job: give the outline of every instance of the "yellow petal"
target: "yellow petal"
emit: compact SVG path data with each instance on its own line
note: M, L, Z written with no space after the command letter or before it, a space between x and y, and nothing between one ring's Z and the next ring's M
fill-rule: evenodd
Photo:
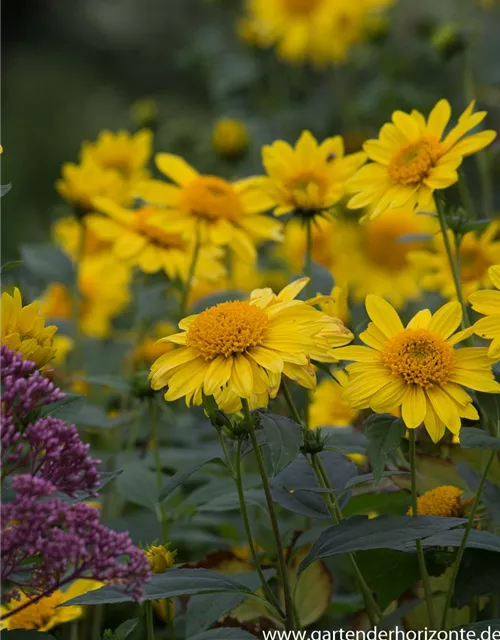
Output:
M418 427L423 421L425 417L427 409L425 394L421 386L414 384L408 386L406 393L403 399L402 408L402 417L407 427L412 429Z
M252 368L244 354L239 354L233 358L233 366L231 374L230 383L233 389L238 396L242 398L248 398L253 392L253 377Z
M369 317L384 334L388 338L392 337L403 331L404 329L398 314L392 306L381 297L371 294L366 297L366 309Z
M185 161L182 157L168 153L157 153L155 160L156 164L159 170L174 182L183 186L199 177L199 173Z
M429 330L435 332L446 340L459 326L462 320L462 309L460 303L456 302L449 302L441 307L432 317L428 327Z

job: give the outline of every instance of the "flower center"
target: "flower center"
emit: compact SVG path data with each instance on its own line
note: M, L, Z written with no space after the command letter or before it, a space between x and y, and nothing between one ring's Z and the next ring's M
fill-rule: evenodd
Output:
M238 353L242 353L251 347L261 344L268 322L268 316L263 310L246 302L240 301L233 301L219 304L206 310L196 317L188 329L186 340L186 345L198 350L206 360L211 360L220 355L227 357Z
M418 497L418 515L430 515L444 517L458 517L462 514L464 506L461 500L464 491L454 486L445 485L426 492L422 496ZM413 515L413 511L411 507L408 511L408 515Z
M290 14L297 16L307 16L311 14L317 7L320 4L321 0L283 0L285 10Z
M453 348L444 339L430 331L422 328L414 329L409 328L391 338L386 344L380 356L382 361L394 376L401 378L408 383L417 384L426 388L446 383L452 374L455 362L455 356Z
M399 242L401 236L418 232L415 222L405 211L395 210L388 210L373 220L366 223L361 229L364 234L362 243L364 252L370 262L379 267L389 271L400 270L407 266L407 256L409 252L418 248L421 244L417 242Z
M395 181L404 185L411 185L419 183L428 176L430 169L434 167L442 154L442 150L440 142L434 137L426 137L414 142L410 143L398 151L392 158L388 168L389 175Z
M182 237L177 233L171 233L155 225L150 223L150 218L159 212L153 207L143 207L134 212L134 217L132 223L133 228L139 233L147 238L149 242L161 248L168 249L178 248L184 250L186 246L186 244Z
M241 200L231 184L224 179L214 176L200 176L186 185L183 190L182 197L182 207L193 215L213 221L223 218L236 221L243 213Z
M319 202L323 200L327 193L329 184L326 176L312 170L303 170L291 177L288 181L286 188L290 195L289 199L291 204L300 209L306 209L316 208Z
M460 249L460 265L461 277L463 282L468 282L480 279L485 275L488 269L493 263L488 258L479 246L469 247L462 245Z

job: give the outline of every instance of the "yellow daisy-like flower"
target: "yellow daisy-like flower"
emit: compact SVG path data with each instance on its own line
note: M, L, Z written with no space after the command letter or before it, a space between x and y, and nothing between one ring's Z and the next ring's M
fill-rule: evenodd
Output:
M86 217L86 225L97 237L111 244L111 250L116 259L130 266L136 266L146 273L155 273L161 270L171 279L180 279L186 282L195 249L193 237L189 239L184 233L183 221L167 215L153 206L144 206L135 210L123 208L110 200L96 199L94 203L97 210L104 215L92 214ZM224 268L219 260L223 256L217 247L203 247L200 251L196 267L195 277L216 280L224 275Z
M42 598L33 604L5 619L0 621L0 628L5 630L24 629L46 632L61 624L75 620L81 617L84 612L84 607L76 605L59 607L63 603L101 587L104 583L93 580L82 579L74 581L66 591L58 590L49 596ZM20 600L13 601L11 606L1 606L1 612L2 616L12 609L16 609L29 602L30 598L23 594Z
M270 198L276 215L281 215L294 212L304 215L312 215L335 205L345 194L346 182L365 161L366 155L362 152L345 155L343 139L339 136L331 137L319 144L309 131L303 131L294 149L286 142L279 140L270 145L264 146L262 152L262 158L267 177L253 177L253 184Z
M493 265L488 271L489 277L496 290L484 291L478 291L469 296L469 300L474 310L485 316L474 324L474 332L481 337L488 340L492 340L488 349L488 357L496 359L500 358L500 265Z
M80 243L83 242L83 247L81 253L84 257L101 253L108 250L111 245L107 242L101 240L87 227L84 219L80 222L75 216L66 216L55 221L52 225L51 230L51 234L57 246L75 262L80 254Z
M1 296L1 313L2 317L1 328L1 344L19 353L23 358L34 362L39 368L51 360L55 353L53 339L57 329L56 325L45 326L45 318L40 313L40 303L36 301L23 307L21 292L16 287L12 296L5 291Z
M443 135L451 116L451 107L447 100L438 101L427 119L416 109L409 114L401 111L394 111L391 122L384 125L377 140L368 140L363 147L371 162L361 168L349 182L349 191L356 194L348 202L348 207L356 209L368 206L374 207L368 217L374 217L387 208L416 208L420 210L435 210L433 191L447 188L458 181L457 168L461 165L463 158L479 151L491 143L496 138L496 132L489 130L466 136L466 134L482 122L486 115L485 111L473 113L474 100L459 118L457 125Z
M187 237L192 238L199 234L201 242L221 246L228 246L243 259L253 262L256 257L255 245L270 240L281 242L282 238L281 224L263 213L271 207L272 203L266 195L253 187L252 180L241 180L232 183L220 177L200 174L181 157L166 153L161 153L156 155L156 165L161 172L172 180L175 184L171 184L155 180L145 182L142 186L140 195L149 202L170 209L165 215L165 223L175 217L182 221L184 233Z
M371 409L377 413L391 412L400 407L403 421L409 429L414 429L423 423L435 443L441 438L447 427L454 435L460 431L462 417L476 421L479 417L471 399L464 387L490 393L500 393L500 385L494 379L492 368L493 361L487 357L487 348L479 347L453 348L457 343L470 335L470 329L453 335L462 321L462 309L458 302L447 303L433 314L427 309L420 310L405 328L394 308L379 296L369 295L366 299L366 309L371 320L366 331L362 332L359 337L367 346L352 346L336 349L336 357L354 362L345 367L350 376L344 399L355 409Z
M214 396L220 408L233 407L235 398L275 397L278 391L282 373L302 382L302 377L297 374L298 369L308 367L310 359L334 361L332 346L349 343L353 336L340 322L328 317L304 302L293 299L304 284L293 283L276 297L266 291L257 292L247 301L226 302L209 308L200 314L184 318L179 324L182 332L163 339L183 347L160 357L153 365L151 371L152 387L156 390L166 387L165 399L170 402L185 396L187 402L202 403L202 393ZM305 381L309 387L310 381L308 376Z
M249 136L248 129L242 120L231 118L221 118L215 122L212 133L213 146L216 153L223 158L233 159L237 159L244 155L247 150L249 143Z
M461 240L458 253L461 280L463 293L465 298L478 289L491 286L488 268L500 262L500 241L498 237L500 226L499 222L493 222L479 235L472 231L465 234ZM428 251L421 251L410 254L409 259L419 270L421 287L431 291L439 291L444 297L452 300L456 299L456 291L442 233L434 237L433 244L434 252ZM455 255L457 254L455 238L453 232L448 232L450 244Z
M429 515L443 517L458 517L463 515L464 505L461 500L464 491L454 486L443 485L426 492L417 498L417 503L418 515ZM411 506L408 510L407 515L413 515L413 509Z

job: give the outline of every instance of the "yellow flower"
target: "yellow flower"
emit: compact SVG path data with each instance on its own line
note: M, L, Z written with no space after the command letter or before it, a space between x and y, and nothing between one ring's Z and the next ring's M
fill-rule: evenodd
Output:
M247 150L249 143L249 137L248 130L244 122L240 120L231 118L221 118L215 122L212 133L213 145L216 153L223 158L236 159L244 155Z
M161 172L172 180L175 184L152 180L142 185L140 195L150 203L166 207L171 210L165 214L165 225L171 218L182 220L184 235L193 239L199 232L202 243L209 243L220 246L228 246L243 259L254 261L256 257L255 244L259 244L267 240L282 241L281 223L263 214L272 204L269 198L263 193L253 188L252 180L242 180L232 183L220 177L200 174L181 157L166 153L161 153L156 155L156 165Z
M75 216L67 216L57 220L52 224L51 231L52 237L59 248L75 262L78 258L80 254L80 244L83 240L84 245L81 252L83 256L94 255L105 251L109 249L111 243L100 240L87 226L84 219L80 222Z
M81 157L82 165L91 160L102 169L113 170L118 173L127 185L131 187L138 182L148 178L150 174L145 168L151 158L153 138L151 130L144 129L133 135L123 130L116 133L106 130L101 131L96 142L83 142L81 150Z
M183 282L187 280L195 246L193 237L189 238L184 235L183 222L162 213L157 207L145 206L135 210L122 208L110 200L96 199L94 202L97 210L105 215L91 214L86 218L86 225L98 238L110 243L112 252L116 259L130 266L136 266L146 273L154 273L163 270L170 279L180 278ZM219 260L221 253L216 247L204 247L200 250L195 276L215 280L223 276L225 270Z
M371 162L359 170L349 183L349 191L356 194L349 200L348 207L356 209L370 205L374 208L368 217L374 217L387 208L416 208L420 210L434 209L433 191L447 188L458 181L457 169L461 164L464 157L476 153L491 143L497 135L494 131L484 131L467 136L468 132L477 126L487 116L485 111L473 113L474 100L459 118L457 125L444 137L444 131L451 117L451 107L447 100L438 101L426 121L422 114L415 110L409 114L398 110L393 113L392 122L384 125L377 140L368 140L363 147Z
M308 304L317 304L322 311L328 315L337 319L347 326L349 324L350 314L348 304L348 289L347 285L340 286L338 285L334 285L331 291L330 295L324 295L318 294L315 298L308 300Z
M303 131L294 148L284 141L279 140L270 145L264 146L262 152L263 164L268 176L251 179L251 183L270 198L275 209L275 216L293 212L304 215L311 215L332 207L344 196L346 183L365 160L367 156L362 152L345 155L343 139L339 136L329 138L319 144L309 131Z
M443 517L458 517L463 515L464 505L461 501L463 490L453 486L444 485L426 492L421 496L417 498L417 503L418 515L429 515ZM408 510L407 515L413 515L413 510L411 506Z
M421 292L418 283L419 270L409 258L411 252L426 245L420 240L405 241L404 236L425 234L434 230L435 221L426 216L418 215L410 209L387 209L378 216L361 224L345 222L339 228L335 248L336 259L331 270L336 280L348 283L350 292L355 302L362 302L368 294L380 295L388 300L397 308L403 307L408 300L419 298Z
M485 317L477 321L473 328L475 333L481 337L492 341L489 346L488 351L488 357L496 359L500 358L500 265L493 265L488 271L490 280L496 290L492 291L478 291L469 296L469 300L474 310L484 315Z
M162 545L152 545L144 551L148 559L151 571L155 574L159 574L163 573L174 565L175 561L174 554L169 549Z
M75 620L81 617L84 612L84 607L78 605L59 607L58 605L103 586L103 583L93 580L82 579L74 581L66 591L59 590L20 611L0 623L0 628L5 630L24 629L45 632L61 624ZM1 606L2 616L11 609L16 609L29 602L30 598L23 594L20 600L13 601L11 606Z
M338 255L339 248L337 242L340 226L338 221L328 216L316 216L311 227L312 260L333 272ZM293 217L287 224L285 228L285 237L283 245L277 248L277 254L282 255L294 273L302 272L306 251L306 235L302 220Z
M293 299L305 284L293 283L277 296L265 290L256 293L247 301L226 302L207 309L200 314L185 318L178 324L182 332L165 338L165 341L181 345L181 348L161 356L153 365L151 371L152 387L156 390L166 387L165 399L170 402L185 396L187 403L202 404L202 391L207 395L214 395L221 410L234 406L235 399L256 397L264 398L277 396L282 374L295 379L298 369L309 367L309 358L322 361L334 361L332 346L348 343L353 336L340 322L326 316L306 303ZM298 381L301 385L303 381L299 375ZM308 377L305 382L311 384Z
M54 336L53 345L55 352L54 358L51 362L51 366L57 368L62 366L65 362L69 352L73 349L74 344L74 340L68 336L58 334Z
M152 333L145 338L133 351L133 360L136 365L149 365L162 355L174 349L174 344L165 342L157 342L160 338L176 333L175 326L167 322L159 322L153 329Z
M45 326L45 319L40 313L40 303L36 301L23 307L21 292L15 287L13 296L4 291L1 298L1 312L2 316L1 329L1 343L20 354L23 358L34 362L39 368L51 360L55 353L53 338L57 330L55 325Z
M454 345L470 335L470 329L453 335L462 321L462 309L458 302L447 303L433 314L427 309L420 310L405 327L393 307L379 296L369 295L366 299L366 309L371 320L366 331L360 334L360 338L367 346L352 346L336 349L336 356L340 359L355 361L346 368L350 376L344 397L354 409L370 408L377 413L391 412L400 406L402 418L408 428L413 430L423 423L435 443L445 434L446 426L454 435L459 432L462 418L477 420L478 414L472 403L472 399L464 388L491 393L500 393L500 385L494 379L492 368L493 361L487 357L487 349L482 347L454 349Z
M491 284L488 272L489 267L500 262L500 242L497 238L500 227L499 222L493 222L479 235L472 231L465 234L461 239L459 251L459 259L461 280L463 293L466 298L475 291ZM420 273L420 283L423 288L433 291L439 291L444 297L452 300L456 300L456 291L442 233L434 237L434 252L428 251L417 252L410 254L409 258L416 266ZM449 241L456 256L456 245L453 232L448 231Z
M84 335L99 338L103 338L110 334L112 318L120 313L126 307L130 300L129 286L131 277L131 272L126 266L108 255L97 255L87 257L81 261L78 273L80 300L78 312L80 329ZM65 285L58 283L51 283L45 291L41 298L40 305L47 317L57 320L68 320L72 318L73 301L70 292Z

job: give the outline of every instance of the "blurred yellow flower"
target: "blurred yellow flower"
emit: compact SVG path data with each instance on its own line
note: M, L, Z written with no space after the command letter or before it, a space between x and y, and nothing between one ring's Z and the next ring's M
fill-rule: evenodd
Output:
M330 216L316 216L311 227L312 260L333 272L339 255L337 243L340 226L338 221ZM300 273L303 268L306 252L306 234L304 228L303 221L297 218L292 218L286 225L283 245L277 247L276 253L283 256L293 273Z
M65 362L69 353L73 348L74 344L74 340L68 336L60 334L54 335L53 344L55 354L50 364L51 367L57 368L61 367Z
M52 225L51 230L51 234L57 246L75 262L80 255L86 256L100 253L109 249L111 243L100 240L87 226L84 219L80 221L74 216L66 216L55 221ZM83 240L83 247L80 246Z
M159 339L175 333L177 328L172 324L168 322L158 322L153 328L152 332L146 336L142 342L135 348L132 355L134 363L138 366L144 365L149 366L162 355L174 349L174 344L166 342L158 342Z
M500 385L496 382L491 368L494 361L487 357L487 349L479 347L454 349L454 345L470 335L470 330L454 334L462 319L462 310L459 302L449 302L433 314L427 309L420 310L405 328L394 308L379 296L369 295L366 299L366 310L371 321L367 329L358 336L367 346L348 346L336 350L336 357L354 362L346 367L349 377L344 397L354 409L371 409L377 413L391 412L400 406L403 421L409 429L415 429L423 423L434 442L440 440L447 428L456 435L461 427L461 417L477 421L479 417L471 397L464 388L491 393L500 393Z
M355 209L372 206L369 217L374 217L386 209L406 207L421 210L435 210L433 191L447 188L458 181L457 169L461 164L464 157L476 153L491 143L496 137L496 131L483 131L467 136L465 135L482 122L486 115L485 111L473 113L474 100L458 119L458 124L443 137L451 116L451 108L449 102L443 99L438 102L427 119L415 109L410 114L400 111L394 111L391 122L384 125L377 140L368 140L363 147L371 162L360 169L350 181L348 187L349 191L356 194L349 201L348 206Z
M212 134L213 146L216 153L223 158L233 159L237 159L243 156L247 150L249 143L249 137L248 130L244 122L238 119L230 118L220 118L214 124Z
M366 155L362 152L345 155L343 141L341 136L330 137L319 144L309 131L303 131L294 148L282 140L275 141L272 145L265 145L262 150L262 161L268 176L252 178L251 183L271 199L275 215L281 215L293 212L298 215L311 216L332 207L344 196L347 181L365 161Z
M417 503L418 515L429 515L443 517L459 517L464 515L464 505L461 501L463 490L453 486L443 485L426 492L417 498ZM413 515L413 509L411 506L408 510L407 515Z
M309 366L309 358L324 361L332 361L333 346L348 343L353 335L342 325L303 302L294 299L302 284L293 283L277 296L264 290L251 295L250 300L227 302L209 308L200 314L184 318L178 325L184 332L164 338L182 347L162 356L151 367L152 388L158 390L168 386L164 399L172 401L185 396L187 403L202 404L202 391L207 395L214 395L221 410L234 406L235 398L249 398L256 396L275 397L278 391L282 373L296 380L295 369Z
M486 316L475 323L473 328L475 333L485 339L492 340L488 349L488 356L495 359L500 358L500 265L495 265L489 268L489 277L492 284L496 290L490 291L478 291L469 296L469 300L474 310Z
M166 153L161 153L156 155L156 163L159 170L176 184L153 180L143 184L140 195L148 202L171 209L165 215L165 225L170 219L182 220L184 234L193 240L198 233L202 243L208 243L220 246L228 246L243 259L254 261L256 257L256 245L268 240L281 242L282 236L281 224L263 213L271 207L272 203L264 193L253 188L252 180L241 180L232 183L220 177L209 175L201 175L181 157Z
M37 367L41 367L51 360L55 353L53 339L57 329L56 325L45 326L45 318L40 312L40 302L36 301L23 307L21 292L16 287L12 296L6 292L2 293L1 302L1 344L19 353L22 357L35 363Z
M75 620L81 617L85 611L84 607L76 605L59 607L63 603L84 594L101 587L103 583L93 580L80 579L74 582L64 591L58 590L49 596L42 598L35 603L28 606L23 610L0 622L0 628L5 630L24 629L45 632L61 624ZM12 609L16 609L29 602L30 598L23 594L20 600L13 601L11 607L1 606L2 615Z
M108 255L96 255L83 259L79 265L78 279L80 298L78 313L80 329L83 334L91 337L102 338L108 336L111 330L111 320L126 307L130 300L129 286L131 278L131 272L125 265L117 261ZM45 291L40 300L40 306L46 316L55 320L68 320L72 319L73 300L70 292L66 286L60 283L51 283Z
M475 232L469 232L464 235L461 240L458 253L463 294L466 298L472 293L480 288L489 287L491 283L488 270L492 265L500 263L500 240L498 236L500 229L500 223L495 221L479 234ZM442 234L434 235L433 246L434 251L419 251L409 254L409 260L417 267L420 274L420 283L423 288L432 291L439 291L446 299L456 300L456 291L444 241ZM456 256L456 245L454 234L449 230L449 240L453 251Z
M153 206L144 206L134 210L121 207L110 200L96 199L93 204L100 213L87 216L86 225L98 238L109 243L115 259L130 266L136 266L146 273L154 273L163 270L172 281L177 278L187 281L195 247L194 239L184 234L184 222ZM216 247L206 246L201 248L196 266L195 277L215 280L224 276L224 268L220 260L222 256L221 251Z

